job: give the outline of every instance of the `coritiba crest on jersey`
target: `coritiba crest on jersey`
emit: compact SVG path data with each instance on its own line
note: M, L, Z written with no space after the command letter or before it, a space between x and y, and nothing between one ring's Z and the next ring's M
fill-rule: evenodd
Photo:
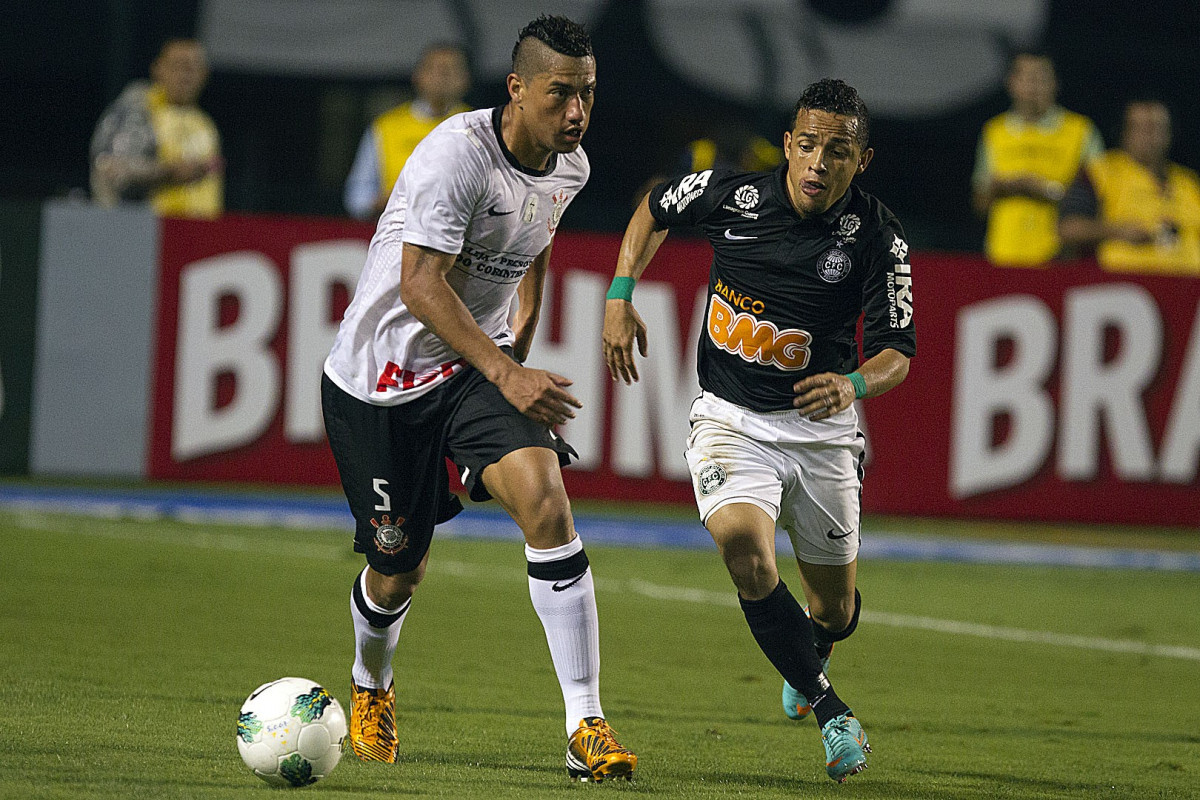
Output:
M829 283L837 283L844 279L849 273L852 267L850 256L844 251L834 246L822 254L817 263L817 271L821 279Z
M698 475L698 483L701 496L708 496L724 485L727 480L727 473L723 466L714 462L711 462L702 467Z

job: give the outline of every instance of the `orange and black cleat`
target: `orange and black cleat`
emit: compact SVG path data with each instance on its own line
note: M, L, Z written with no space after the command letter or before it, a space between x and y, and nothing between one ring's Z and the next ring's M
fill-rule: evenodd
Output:
M352 681L352 692L351 715L348 740L354 753L361 761L370 762L396 763L398 756L398 742L395 720L395 698L394 685L386 689L361 688Z
M615 732L602 717L589 717L580 720L579 727L570 737L566 754L566 764L569 777L584 782L600 782L607 778L624 778L631 781L637 764L637 756L618 742L615 737Z

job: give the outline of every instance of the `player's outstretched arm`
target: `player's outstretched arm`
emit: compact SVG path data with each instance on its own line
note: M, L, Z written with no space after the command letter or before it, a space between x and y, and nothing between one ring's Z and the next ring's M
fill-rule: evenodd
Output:
M825 419L849 407L856 398L854 383L849 376L832 373L822 373L802 379L792 387L796 395L792 403L801 413L813 420ZM896 350L887 348L863 363L855 372L860 375L865 385L865 392L861 393L860 397L872 397L880 395L900 384L907 375L909 368L909 358Z
M562 424L575 416L572 408L581 408L581 403L564 388L572 384L568 378L544 371L525 368L506 355L478 325L464 304L445 279L445 275L453 265L456 256L405 242L403 246L400 293L402 300L414 316L500 389L505 398L527 417L546 425Z
M603 348L606 362L613 380L623 380L627 385L639 379L632 346L636 340L641 356L646 357L648 350L647 329L631 302L632 282L640 277L667 234L667 229L660 227L650 212L648 194L638 205L624 235L619 255L613 283L606 301L603 337Z

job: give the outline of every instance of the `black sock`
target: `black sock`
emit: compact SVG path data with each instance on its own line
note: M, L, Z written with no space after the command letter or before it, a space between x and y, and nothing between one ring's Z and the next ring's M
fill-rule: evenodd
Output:
M837 696L824 674L813 642L813 625L781 579L771 594L759 601L747 601L739 596L740 603L752 633L763 652L787 682L805 695L821 728L832 718L850 710Z
M858 625L862 602L860 592L855 588L854 598L855 606L850 623L841 632L830 632L816 620L811 620L813 627L813 636L818 656L823 659L828 659L835 643L847 639L855 630Z

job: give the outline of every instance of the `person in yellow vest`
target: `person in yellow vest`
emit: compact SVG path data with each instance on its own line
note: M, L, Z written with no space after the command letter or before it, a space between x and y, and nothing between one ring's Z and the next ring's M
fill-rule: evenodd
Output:
M174 39L166 42L151 66L152 82L138 81L130 84L102 115L90 143L92 200L101 205L112 206L125 202L148 202L160 216L214 218L222 214L224 203L224 167L218 131L211 117L196 104L208 77L207 59L200 42L190 39Z
M344 204L352 217L373 221L383 210L404 164L421 140L439 124L452 115L472 110L462 102L470 86L470 75L465 51L457 45L440 43L426 47L412 76L414 99L389 110L374 120L363 136L344 189Z
M1086 117L1056 105L1057 83L1053 62L1043 54L1023 51L1013 57L1005 84L1013 104L1010 110L986 121L979 141L972 181L974 209L987 218L985 254L996 265L1027 267L1044 265L1059 253L1057 204L1082 165L1101 155L1104 145L1095 125Z
M1095 246L1098 263L1107 271L1169 274L1200 277L1200 181L1196 172L1167 160L1171 142L1171 114L1163 103L1152 100L1136 100L1126 106L1120 149L1110 150L1083 171L1069 189L1061 207L1060 231L1064 242L1085 247Z

